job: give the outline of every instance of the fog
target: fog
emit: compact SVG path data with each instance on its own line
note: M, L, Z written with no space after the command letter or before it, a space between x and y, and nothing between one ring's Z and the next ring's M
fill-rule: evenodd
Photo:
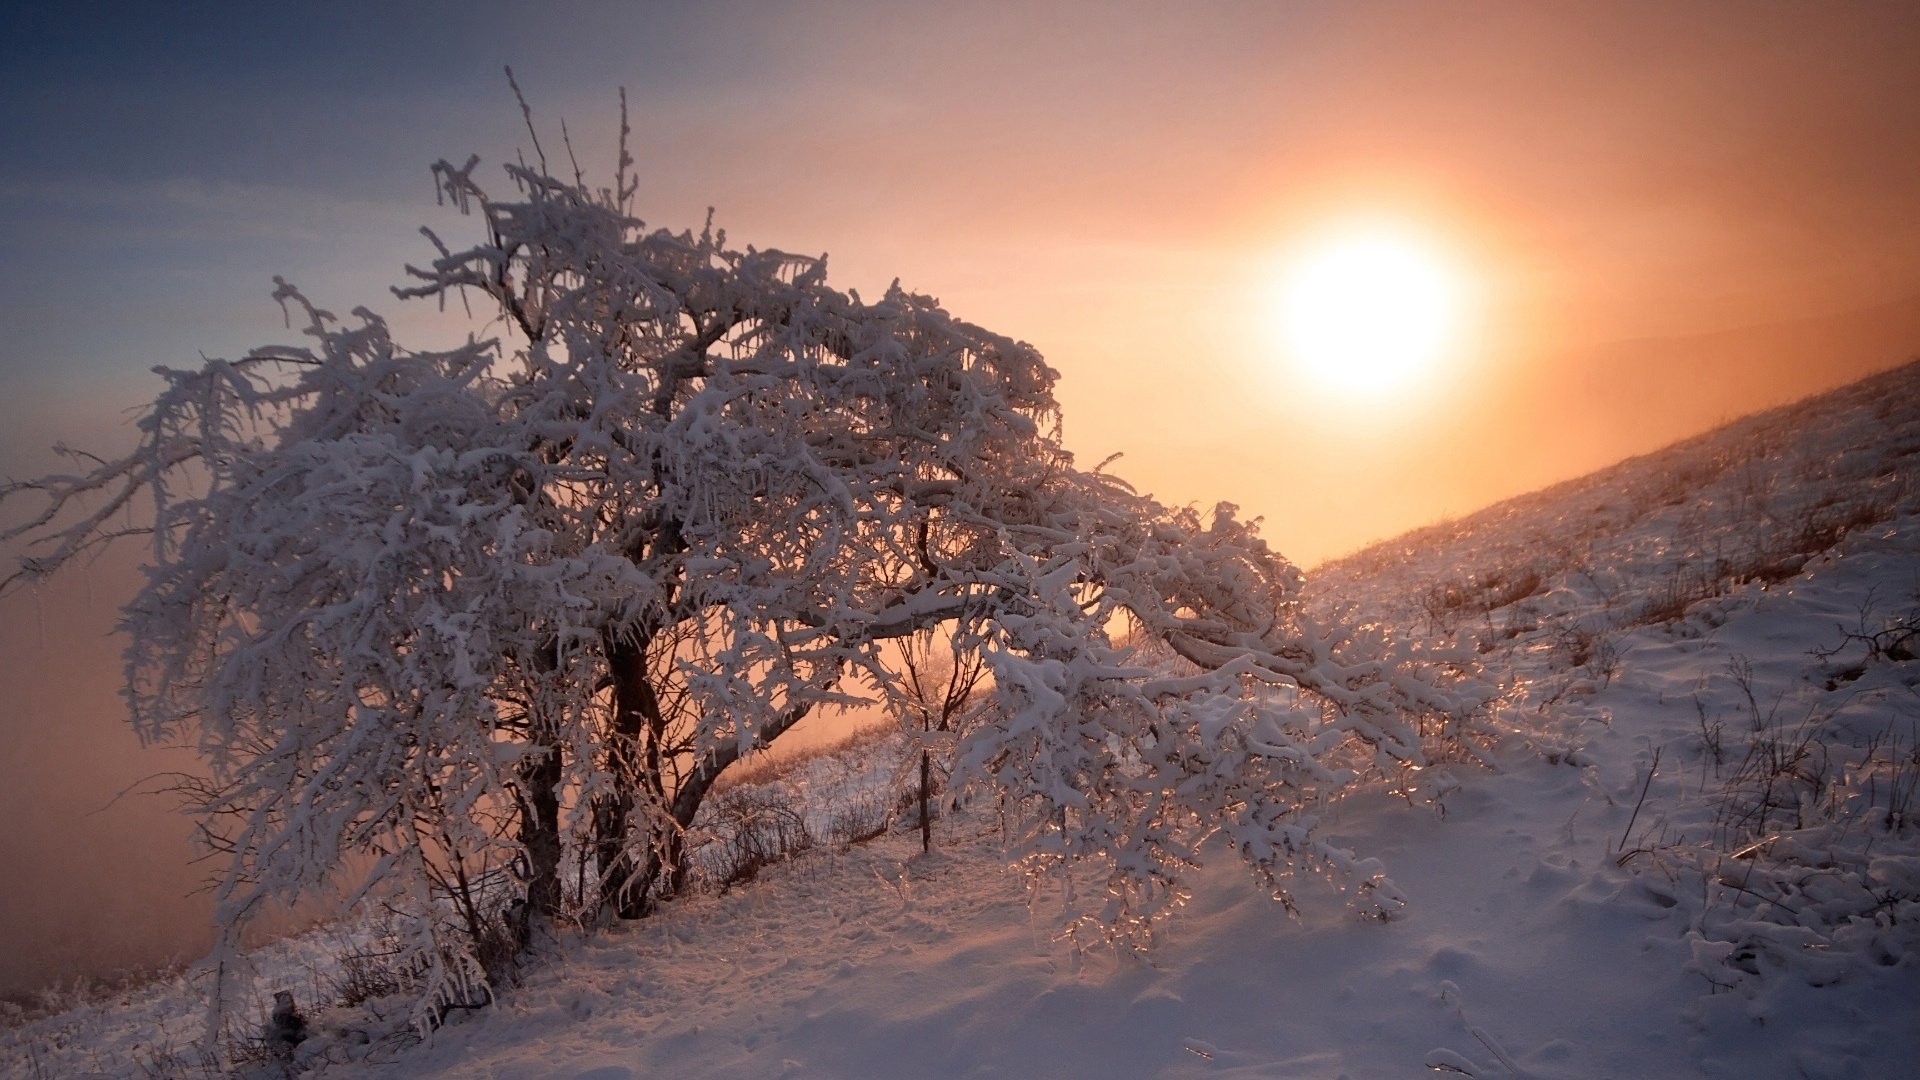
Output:
M127 725L118 685L118 642L112 635L116 603L135 587L133 550L105 556L88 571L0 601L0 684L6 691L0 710L0 821L0 860L8 879L0 894L0 924L9 928L7 949L0 951L0 993L17 993L84 974L103 976L124 968L153 966L203 949L210 941L210 900L194 893L205 868L191 865L189 824L147 778L158 772L192 766L183 753L144 750Z

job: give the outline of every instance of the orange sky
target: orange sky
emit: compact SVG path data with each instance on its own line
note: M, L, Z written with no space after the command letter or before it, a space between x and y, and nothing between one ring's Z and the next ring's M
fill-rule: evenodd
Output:
M872 291L896 274L968 318L1036 343L1062 373L1070 444L1091 460L1124 451L1119 472L1171 502L1233 500L1264 516L1279 547L1305 565L1378 537L1642 452L1737 414L1837 383L1920 350L1920 322L1904 307L1836 328L1830 344L1787 352L1772 338L1644 363L1601 347L1648 337L1690 337L1859 309L1920 296L1920 216L1909 212L1920 156L1920 21L1898 6L1509 5L1205 6L1178 20L890 15L823 45L819 60L742 129L715 138L709 113L641 122L672 147L701 146L669 174L705 170L704 198L739 239L831 253L838 279ZM1331 217L1399 218L1436 237L1475 277L1483 301L1478 333L1436 396L1331 402L1277 376L1263 325L1276 317L1254 288L1268 262ZM668 200L656 220L687 221L706 204Z
M653 224L696 225L710 205L737 242L831 254L835 280L874 293L896 276L970 319L1037 344L1061 372L1070 444L1172 502L1240 501L1300 563L1644 450L1732 415L1895 363L1920 346L1910 314L1884 311L1843 346L1784 356L1677 359L1651 368L1591 350L1644 337L1686 337L1872 307L1920 296L1920 14L1910 5L1607 3L1146 4L711 5L696 13L649 5L585 4L547 21L498 12L494 32L417 17L351 49L334 32L380 25L369 7L331 27L271 13L209 27L126 25L175 46L119 57L110 40L27 20L7 61L16 127L4 176L13 197L0 312L18 331L0 359L0 456L31 461L49 409L108 421L147 393L144 368L286 338L264 293L271 274L289 274L326 306L398 308L383 290L424 247L413 226L463 227L427 202L426 163L475 151L496 162L527 144L496 64L515 62L556 158L563 117L589 171L609 160L615 87L631 88L643 187L638 208ZM1472 273L1482 302L1477 335L1420 410L1392 398L1331 402L1276 374L1263 269L1328 219L1356 215L1403 220L1441 242ZM116 122L107 106L132 102L154 111ZM116 134L126 153L95 160Z

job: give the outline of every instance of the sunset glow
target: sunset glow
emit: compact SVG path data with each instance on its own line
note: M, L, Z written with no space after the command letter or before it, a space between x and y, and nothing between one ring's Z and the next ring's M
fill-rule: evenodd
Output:
M1456 273L1418 242L1383 229L1342 233L1306 251L1280 280L1279 330L1290 368L1326 388L1349 393L1377 394L1408 386L1429 372L1456 343L1461 321L1461 290Z

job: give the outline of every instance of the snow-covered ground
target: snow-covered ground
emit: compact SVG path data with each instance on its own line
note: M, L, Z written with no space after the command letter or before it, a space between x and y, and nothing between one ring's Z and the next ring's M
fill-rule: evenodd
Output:
M1384 864L1410 903L1389 923L1357 921L1330 892L1302 886L1295 919L1257 890L1229 852L1203 871L1195 899L1146 958L1074 953L1056 939L1048 895L1030 897L999 857L999 808L985 804L940 822L931 856L908 829L844 849L829 842L730 891L677 902L658 917L560 944L490 1011L456 1015L427 1042L321 1034L301 1052L318 1075L489 1077L1225 1077L1900 1077L1920 1065L1920 601L1920 367L1911 367L1567 484L1390 542L1310 574L1313 604L1355 604L1422 634L1479 641L1488 672L1511 689L1490 729L1421 789L1446 793L1429 804L1377 790L1328 807L1323 830ZM165 1048L185 1071L197 1008L180 981L15 1028L0 1045L0 1072L28 1076L141 1075ZM792 790L844 789L874 799L873 772L826 763ZM307 959L309 993L318 993L324 959Z

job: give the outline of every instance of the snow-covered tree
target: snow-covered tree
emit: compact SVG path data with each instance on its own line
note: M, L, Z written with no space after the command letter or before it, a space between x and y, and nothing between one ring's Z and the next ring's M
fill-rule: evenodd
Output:
M827 286L825 260L729 246L723 232L651 230L633 215L625 150L610 190L509 165L505 198L482 189L473 160L433 168L443 194L482 226L466 247L442 243L397 295L460 305L477 293L491 334L442 351L403 348L370 310L341 321L282 281L276 294L309 340L163 375L131 454L0 489L7 500L39 492L46 504L9 534L40 542L11 585L69 565L103 542L138 533L152 545L146 584L126 608L128 701L144 739L195 745L211 770L197 804L209 842L227 855L217 914L229 942L265 904L352 882L349 895L426 912L417 949L442 1004L472 994L503 905L519 899L544 916L593 907L635 917L688 886L687 827L720 774L818 708L871 693L906 706L887 643L954 624L985 660L996 705L955 751L959 780L990 785L1026 810L1015 856L1039 874L1089 859L1108 868L1112 887L1074 910L1078 927L1131 941L1183 894L1183 872L1216 833L1277 888L1297 866L1336 872L1376 911L1395 899L1379 868L1320 841L1305 810L1365 772L1420 765L1419 716L1477 708L1474 689L1369 625L1316 626L1298 604L1299 575L1225 505L1209 517L1160 505L1100 470L1080 470L1061 445L1054 373L1032 347L969 324L897 285L874 303ZM1195 665L1182 675L1145 662L1127 640L1159 642ZM569 870L593 884L569 900Z

